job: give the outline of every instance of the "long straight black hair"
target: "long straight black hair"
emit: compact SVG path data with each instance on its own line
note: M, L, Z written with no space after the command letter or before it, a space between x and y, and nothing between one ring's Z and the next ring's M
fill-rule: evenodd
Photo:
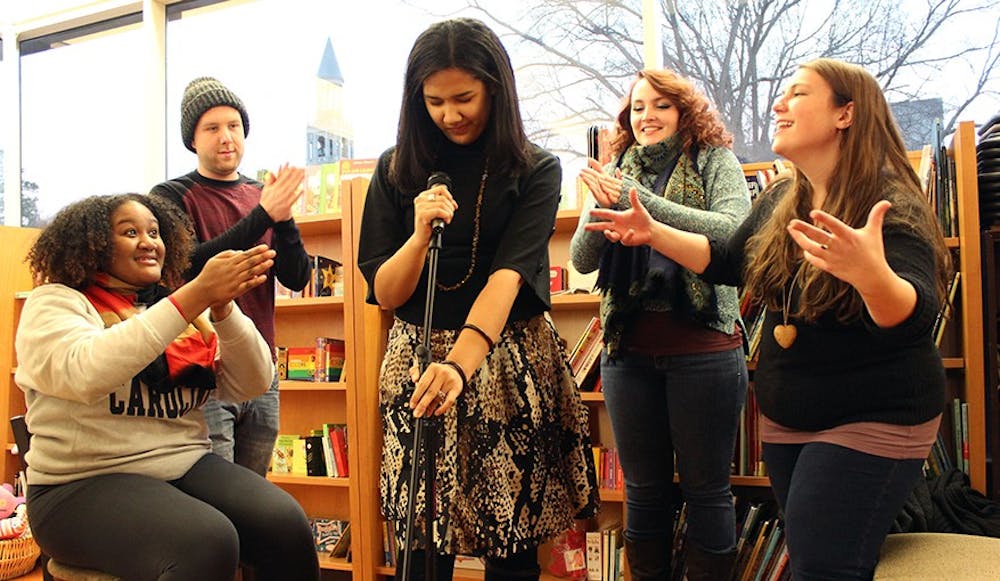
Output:
M513 70L508 54L496 34L481 21L469 18L457 18L433 24L418 37L409 54L405 76L403 99L399 119L396 148L390 167L389 180L402 191L416 191L423 188L436 160L441 147L447 139L428 114L423 95L423 83L432 74L448 68L459 68L484 83L490 99L491 110L488 124L480 138L490 162L491 173L517 174L528 167L530 160L530 144L527 139L520 114Z

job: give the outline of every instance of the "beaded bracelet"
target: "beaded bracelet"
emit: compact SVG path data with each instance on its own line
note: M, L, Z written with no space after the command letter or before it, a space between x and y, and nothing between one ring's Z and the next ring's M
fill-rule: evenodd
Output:
M468 329L472 330L478 334L487 344L489 351L492 351L495 346L495 343L491 337L482 329L476 325L470 323L466 323L462 325L461 329Z
M455 370L461 378L463 391L467 390L468 386L468 380L466 375L464 371L460 365L455 361L446 359L440 362L443 365L449 366Z

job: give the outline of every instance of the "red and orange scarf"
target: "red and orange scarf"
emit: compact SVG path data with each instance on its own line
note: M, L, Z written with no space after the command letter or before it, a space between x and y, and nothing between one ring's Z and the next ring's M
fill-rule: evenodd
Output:
M215 359L217 351L217 337L210 323L204 315L199 315L164 351L139 374L140 380L156 393L166 393L179 386L215 389ZM101 316L106 329L138 313L137 302L151 305L168 296L170 291L158 285L145 289L138 289L105 273L98 273L93 284L82 291Z

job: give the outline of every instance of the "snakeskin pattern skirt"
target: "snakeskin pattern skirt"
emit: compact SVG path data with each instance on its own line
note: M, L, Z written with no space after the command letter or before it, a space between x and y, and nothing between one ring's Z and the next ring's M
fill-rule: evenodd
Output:
M439 553L501 557L535 547L572 526L574 518L589 518L598 512L599 499L589 434L588 411L579 396L554 328L548 316L542 315L507 325L489 356L469 378L469 385L446 415L424 421L424 429L440 433L436 462L434 544ZM396 319L391 329L380 375L380 403L384 432L380 484L385 518L393 521L402 547L409 492L414 417L407 403L413 387L409 369L416 364L416 349L421 344L422 327ZM432 361L443 360L458 336L454 330L433 330L431 338ZM423 475L419 475L413 542L415 548L425 548Z

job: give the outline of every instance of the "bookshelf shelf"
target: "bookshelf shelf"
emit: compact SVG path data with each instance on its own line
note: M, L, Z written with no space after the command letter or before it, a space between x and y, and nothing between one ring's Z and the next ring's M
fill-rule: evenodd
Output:
M349 572L353 570L352 563L348 562L345 558L336 558L320 554L319 559L320 568L324 570L345 571Z
M317 382L290 380L283 380L279 382L279 390L284 391L346 391L348 387L346 382Z
M276 314L301 313L305 313L320 312L332 310L343 310L346 299L342 296L333 296L331 297L317 297L282 299L276 299L275 304Z
M294 474L282 474L268 473L268 480L277 484L303 485L308 486L337 487L350 487L350 482L349 478L334 478L323 476L305 476Z
M560 310L573 310L577 309L590 311L599 307L601 299L600 295L587 293L576 293L572 294L561 294L552 296L552 308Z
M302 236L308 237L338 233L342 230L342 216L338 214L321 214L317 215L296 216L295 220Z

